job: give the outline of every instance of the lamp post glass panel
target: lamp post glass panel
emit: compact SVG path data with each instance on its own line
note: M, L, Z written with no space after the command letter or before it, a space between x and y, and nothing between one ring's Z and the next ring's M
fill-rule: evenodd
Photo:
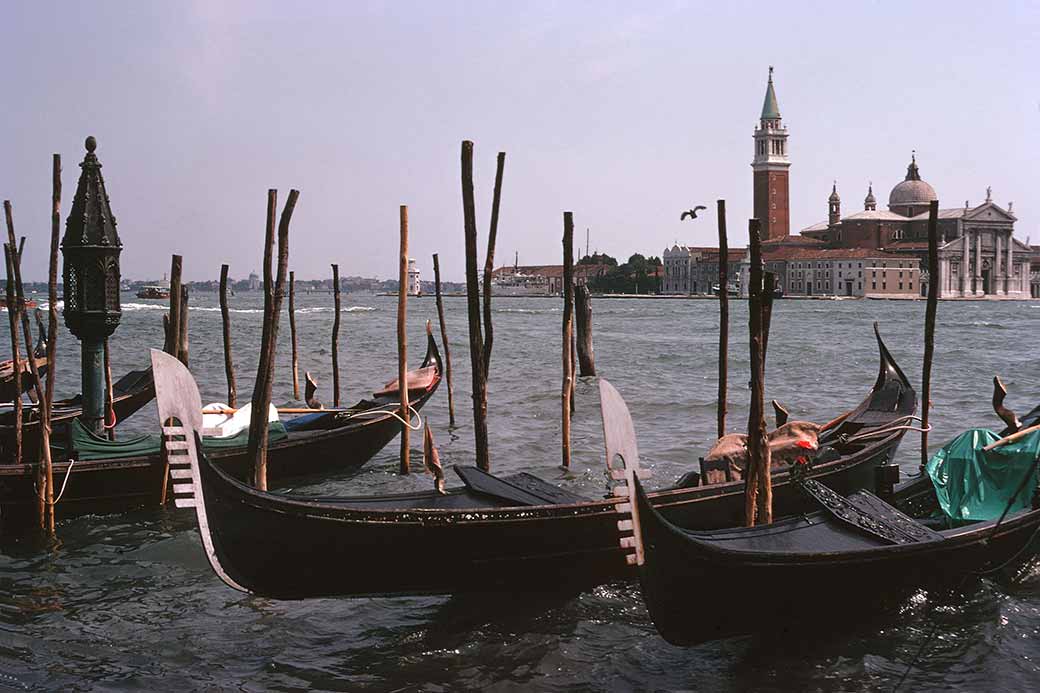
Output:
M88 137L85 144L87 152L81 165L81 172L61 246L63 257L64 317L67 327L81 341L83 413L81 419L86 427L100 434L104 417L105 389L103 356L105 340L114 332L121 319L119 257L122 247L101 173L101 166L94 152L97 144L94 137Z

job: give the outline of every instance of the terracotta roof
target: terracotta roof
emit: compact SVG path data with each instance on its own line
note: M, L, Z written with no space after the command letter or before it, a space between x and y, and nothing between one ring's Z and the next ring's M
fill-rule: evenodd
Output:
M890 248L898 250L914 250L927 249L929 245L927 241L900 241L889 244L886 248Z
M866 248L820 248L789 246L763 250L763 262L769 262L787 260L839 260L862 259L902 259L902 256L884 252L879 250Z
M798 235L789 235L783 238L766 240L762 242L763 248L782 246L813 246L825 243L822 240L806 236Z
M906 221L910 218L905 216L885 210L864 210L843 218L842 221L847 220L876 220Z

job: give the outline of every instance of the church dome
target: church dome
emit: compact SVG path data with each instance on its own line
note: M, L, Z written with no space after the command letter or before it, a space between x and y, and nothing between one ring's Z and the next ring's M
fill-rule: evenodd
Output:
M939 199L933 187L925 181L921 180L914 156L908 168L905 180L896 185L892 190L889 197L889 208L911 206L928 205L931 201Z

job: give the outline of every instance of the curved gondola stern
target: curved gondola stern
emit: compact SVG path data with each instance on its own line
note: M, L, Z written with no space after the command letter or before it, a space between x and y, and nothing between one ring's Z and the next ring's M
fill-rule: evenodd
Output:
M895 376L905 388L915 392L912 385L895 360L881 336L878 322L874 320L873 327L879 351L879 370L878 377L874 386L875 390L881 388L890 377Z
M436 340L433 334L432 323L427 319L426 329L427 337L427 350L420 367L428 367L432 363L436 368L438 375L443 375L444 369L442 359Z
M643 566L644 556L640 525L640 515L635 496L638 479L647 477L649 472L640 467L634 426L627 406L620 394L607 380L600 378L601 414L603 426L607 468L611 479L623 482L612 489L617 503L616 509L620 517L616 525L620 534L619 543L625 553L627 565ZM624 467L616 466L619 457Z
M172 481L172 491L176 508L195 508L200 536L210 565L219 578L231 588L247 593L252 592L231 578L220 562L209 527L199 464L199 433L202 427L202 403L196 382L186 367L176 358L160 350L151 349L151 360L164 447L169 466L169 476ZM179 421L181 425L166 425L171 420Z

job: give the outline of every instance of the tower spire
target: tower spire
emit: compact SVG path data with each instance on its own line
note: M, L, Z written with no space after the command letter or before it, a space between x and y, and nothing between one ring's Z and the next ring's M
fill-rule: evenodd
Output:
M790 229L788 171L790 164L787 148L788 131L782 122L773 81L773 67L770 66L765 98L758 127L754 130L755 154L752 164L754 175L754 216L762 222L762 240L786 239Z
M868 182L868 191L867 195L864 200L864 207L865 211L876 211L876 199L872 191L872 182Z
M760 118L762 121L773 120L779 120L781 116L775 92L773 81L773 66L769 66L769 74L766 93Z

